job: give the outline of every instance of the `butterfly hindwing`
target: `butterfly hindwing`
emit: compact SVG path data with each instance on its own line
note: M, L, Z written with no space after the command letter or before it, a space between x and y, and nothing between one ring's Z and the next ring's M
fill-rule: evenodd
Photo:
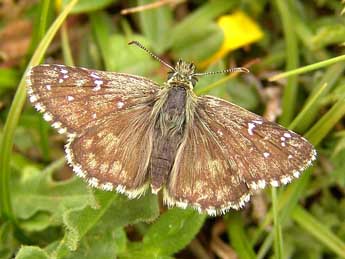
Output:
M159 90L159 86L148 79L120 73L113 73L59 65L42 65L33 68L27 78L29 99L38 111L43 113L44 118L52 124L61 133L67 133L68 141L66 148L66 157L76 174L88 181L90 185L107 190L116 190L133 198L142 194L148 186L146 170L151 152L152 134L151 112L157 94Z
M211 214L223 213L231 208L238 208L243 206L245 201L249 201L249 196L253 189L263 188L268 184L275 186L288 183L299 175L316 157L316 152L311 144L301 136L242 108L238 106L212 96L204 96L198 98L194 114L193 126L187 128L187 138L180 148L166 192L167 203L181 205L185 202Z

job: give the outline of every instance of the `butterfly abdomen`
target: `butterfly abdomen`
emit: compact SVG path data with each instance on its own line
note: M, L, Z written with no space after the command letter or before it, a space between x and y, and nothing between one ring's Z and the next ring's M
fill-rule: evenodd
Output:
M151 184L152 189L155 193L164 185L175 160L177 150L181 143L185 131L186 103L186 89L182 87L170 87L166 93L166 98L163 98L164 102L159 111L154 130L153 146L149 169L150 170Z

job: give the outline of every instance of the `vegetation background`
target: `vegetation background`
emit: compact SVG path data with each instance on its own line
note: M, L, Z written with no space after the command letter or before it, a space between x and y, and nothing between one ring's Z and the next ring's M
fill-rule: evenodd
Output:
M344 127L345 101L344 52L345 34L344 3L338 0L259 0L255 1L245 0L193 0L189 1L173 0L152 1L148 0L127 1L105 0L24 1L3 0L0 4L0 107L1 132L0 155L0 258L35 259L60 258L216 258L345 258L345 132ZM167 69L140 49L126 44L132 40L138 40L167 61L173 63L179 58L195 61L200 70L213 71L236 65L247 65L252 73L247 75L220 75L201 78L195 90L199 94L212 94L229 100L303 134L316 146L319 154L317 162L292 184L276 190L267 189L253 196L251 202L241 211L231 211L222 217L208 217L191 210L167 209L161 205L156 196L149 194L137 200L129 200L121 195L91 189L81 180L75 177L65 163L63 150L64 138L56 133L27 102L24 75L28 68L39 63L60 63L112 71L121 71L149 77L159 82L165 82ZM282 75L278 81L271 77L287 70L292 70L290 76ZM122 10L137 6L141 7L133 13L121 14Z

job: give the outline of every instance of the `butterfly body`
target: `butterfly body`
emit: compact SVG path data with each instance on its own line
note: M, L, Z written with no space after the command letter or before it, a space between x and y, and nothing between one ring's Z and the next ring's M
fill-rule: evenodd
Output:
M180 145L184 135L185 127L186 89L182 87L176 87L171 87L167 90L169 91L163 90L167 96L163 98L164 102L158 109L158 113L154 129L153 146L149 169L150 173L151 187L153 192L157 193L165 183L170 172L175 159L178 148ZM158 102L156 106L160 106Z
M310 165L316 157L316 151L308 141L297 134L227 101L211 96L197 96L192 92L196 81L195 65L180 60L168 75L167 83L162 87L148 79L127 74L100 71L60 65L42 65L32 68L27 78L29 99L32 104L59 133L67 134L68 140L65 148L67 161L78 176L86 180L91 186L109 191L113 190L125 194L130 198L137 198L150 188L154 194L162 189L164 202L170 206L185 208L189 206L212 215L224 213L231 209L239 209L248 201L253 191L264 188L268 185L277 186L288 183Z

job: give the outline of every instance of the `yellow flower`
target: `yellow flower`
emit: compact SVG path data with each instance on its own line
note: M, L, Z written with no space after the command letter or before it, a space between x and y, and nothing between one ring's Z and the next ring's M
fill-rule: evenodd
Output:
M219 27L223 30L224 36L224 40L222 45L220 49L210 58L204 61L199 66L204 67L220 59L224 56L231 51L242 47L258 41L263 37L263 33L261 29L258 24L254 22L251 18L241 11L238 11L230 15L226 15L219 18L217 22Z

